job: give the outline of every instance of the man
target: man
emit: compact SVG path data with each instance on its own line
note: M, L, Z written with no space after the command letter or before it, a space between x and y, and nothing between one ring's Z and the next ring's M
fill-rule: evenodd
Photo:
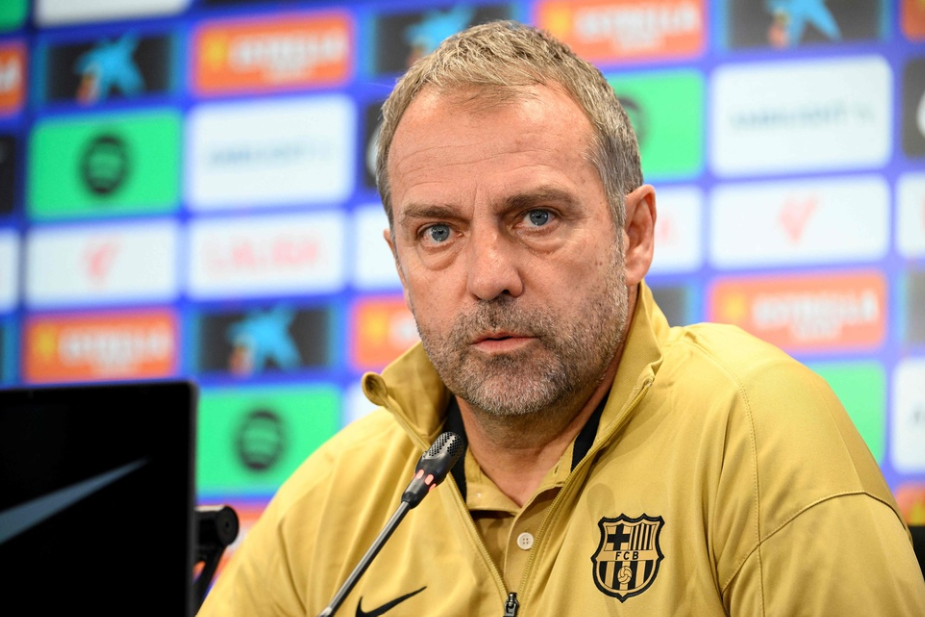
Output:
M276 495L206 599L202 615L317 615L327 606L395 511L422 452L446 429L465 435L469 447L445 483L407 515L341 606L346 615L924 615L925 588L903 520L877 466L841 405L824 381L787 355L733 327L714 325L670 328L643 280L652 260L656 192L642 181L637 145L625 114L601 73L542 32L510 22L471 27L410 68L385 105L377 164L380 190L391 228L385 233L422 341L378 375L365 375L364 391L381 409L346 428L310 457Z

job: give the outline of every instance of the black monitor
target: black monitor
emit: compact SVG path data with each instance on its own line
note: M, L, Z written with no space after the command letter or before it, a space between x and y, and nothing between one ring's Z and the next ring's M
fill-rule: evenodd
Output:
M0 389L0 566L4 605L29 614L152 615L191 616L194 610L193 569L195 554L195 432L198 389L189 381L144 382Z

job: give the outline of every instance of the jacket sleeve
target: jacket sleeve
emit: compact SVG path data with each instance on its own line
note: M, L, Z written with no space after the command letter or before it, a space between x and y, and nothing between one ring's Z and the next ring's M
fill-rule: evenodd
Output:
M723 601L729 615L806 616L832 615L849 616L889 615L893 617L912 617L925 615L925 582L913 551L907 529L891 507L866 494L836 496L811 505L778 529L772 530L747 558L735 576L723 590Z
M925 583L915 557L908 529L878 464L836 395L824 380L809 369L777 352L757 349L753 357L744 359L734 373L736 394L728 402L730 411L725 435L722 466L710 532L718 571L717 581L727 613L734 616L856 615L925 616Z

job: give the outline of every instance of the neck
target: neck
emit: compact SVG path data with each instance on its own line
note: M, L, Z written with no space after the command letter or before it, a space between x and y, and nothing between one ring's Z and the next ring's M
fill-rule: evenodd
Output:
M484 473L510 498L519 506L523 506L535 492L546 475L559 459L584 426L599 404L608 393L615 376L622 349L617 352L600 380L590 392L583 392L574 400L547 411L523 416L500 416L486 412L461 399L458 400L469 448Z

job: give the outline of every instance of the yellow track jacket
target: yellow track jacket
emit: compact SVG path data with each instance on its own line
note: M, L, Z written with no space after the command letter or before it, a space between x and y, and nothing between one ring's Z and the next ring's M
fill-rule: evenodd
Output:
M452 476L409 512L336 613L348 617L449 616L502 616L511 593L516 593L518 617L607 616L815 615L925 616L925 584L912 550L910 536L876 462L826 381L782 352L734 327L708 324L670 328L643 283L624 353L593 443L547 511L518 588L507 589L480 538ZM379 374L366 374L363 389L382 408L348 426L309 457L278 492L210 590L200 616L317 616L329 603L395 511L419 459L442 430L449 394L419 344Z

